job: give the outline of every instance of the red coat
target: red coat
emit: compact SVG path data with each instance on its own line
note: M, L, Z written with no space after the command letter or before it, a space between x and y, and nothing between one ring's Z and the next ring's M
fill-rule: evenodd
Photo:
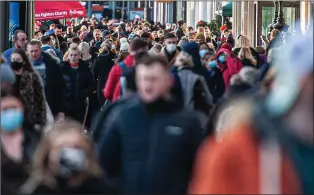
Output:
M237 73L241 70L242 66L242 61L237 57L231 53L228 49L222 48L216 53L216 59L218 63L218 57L221 53L225 53L224 52L230 55L230 56L226 58L226 62L225 64L219 63L219 67L222 72L225 85L225 90L227 90L229 86L231 76Z
M116 101L120 96L120 77L122 76L123 72L123 71L119 65L117 64L115 64L112 68L109 74L104 90L104 95L105 99L112 101ZM128 55L124 61L124 62L128 68L132 67L133 65L134 60L134 56L130 55L129 56Z

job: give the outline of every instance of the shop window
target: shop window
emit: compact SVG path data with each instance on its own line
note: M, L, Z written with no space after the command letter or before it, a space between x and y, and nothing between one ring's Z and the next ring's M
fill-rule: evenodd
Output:
M274 11L274 7L262 7L262 34L267 36L268 30L269 32L268 25L273 22ZM286 24L289 25L289 29L287 30L291 33L295 28L296 18L296 11L297 11L295 7L284 7L283 10L285 21Z

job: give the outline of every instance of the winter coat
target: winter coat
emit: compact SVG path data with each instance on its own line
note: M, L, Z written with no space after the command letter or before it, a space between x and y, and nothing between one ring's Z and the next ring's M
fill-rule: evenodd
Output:
M64 87L64 81L61 68L57 63L51 56L50 54L42 52L43 58L43 60L45 64L46 68L46 81L45 88L44 88L46 100L50 108L53 115L55 116L60 112L62 112L62 106Z
M100 162L102 166L107 174L108 178L118 178L118 185L124 194L182 194L186 193L188 183L194 159L195 152L203 136L201 127L197 117L191 112L184 110L174 102L168 102L160 100L150 104L143 104L138 98L117 110L116 117L112 117L112 121L108 121L108 125L99 145Z
M191 68L186 66L184 67L180 67L178 70L178 75L180 79L184 104L185 108L191 109L192 110L197 111L199 117L204 127L207 122L209 113L212 106L212 96L207 86L205 79L201 76L193 72Z
M13 86L21 99L22 99L23 103L24 103L27 116L26 117L27 121L33 125L39 125L40 127L44 127L46 123L46 116L47 112L46 107L46 100L43 87L41 83L41 78L37 72L29 72L25 70L26 71L23 71L21 75L16 75L16 81Z
M103 89L105 99L109 100L110 101L116 101L120 96L121 89L120 88L120 77L122 76L123 72L122 68L117 64L115 64L110 71L106 84L104 90ZM134 56L130 55L125 58L124 62L128 69L129 68L133 66L134 58Z
M226 58L226 63L219 63L218 65L223 75L223 77L225 85L225 90L227 90L229 86L231 76L238 73L242 67L242 63L240 59L236 57L233 58L229 56L229 57ZM230 51L226 49L222 48L216 53L216 58L217 62L219 62L218 58L221 53L226 53L230 55Z
M66 115L71 117L79 121L79 122L83 122L84 117L87 103L86 97L87 98L93 93L95 86L94 78L87 64L80 60L78 69L74 69L70 66L69 62L65 62L62 67L62 72L64 77L65 83L65 89L63 105Z
M105 86L111 70L114 64L113 60L112 60L110 55L100 54L95 60L93 65L92 72L94 76L95 81L97 82L96 91L100 105L103 105L105 99L103 94L103 90Z
M20 186L25 182L29 175L30 171L29 166L32 159L37 146L40 140L40 133L34 130L32 124L24 123L23 128L24 139L23 143L23 158L22 162L18 163L10 159L5 153L1 146L1 194L15 195Z
M199 151L194 174L189 190L191 194L290 194L313 194L314 190L313 186L314 178L312 173L314 169L312 165L314 162L313 151L313 147L305 144L295 135L289 132L281 119L275 118L271 118L268 112L259 104L254 106L250 101L250 106L244 109L251 114L249 114L238 120L236 125L230 125L227 133L223 136L223 140L219 142L209 138L205 141ZM266 149L272 149L271 151Z
M173 54L169 54L165 47L164 46L161 50L160 54L161 56L165 56L168 62L170 67L174 65L176 56L178 55L180 51L179 51L177 47L177 49Z
M225 91L225 86L222 73L218 67L215 67L209 71L211 78L209 84L209 89L213 97L213 103L216 103L223 95Z

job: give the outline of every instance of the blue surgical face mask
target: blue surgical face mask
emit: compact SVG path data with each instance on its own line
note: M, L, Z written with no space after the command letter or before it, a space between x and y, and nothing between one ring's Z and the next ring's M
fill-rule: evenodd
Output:
M18 109L12 109L14 108L6 110L1 111L1 129L6 132L12 132L18 129L22 124L24 120L24 115L22 111Z
M209 52L207 49L202 49L204 50L201 50L200 49L199 54L202 59L205 55L205 54Z
M226 56L225 55L221 55L218 57L218 61L221 63L225 63L226 61Z
M217 63L214 59L212 62L211 60L208 64L208 67L211 68L215 68L217 65Z

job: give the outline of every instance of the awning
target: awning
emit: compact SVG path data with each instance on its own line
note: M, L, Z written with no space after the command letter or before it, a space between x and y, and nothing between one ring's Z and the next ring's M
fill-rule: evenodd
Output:
M228 2L225 6L223 6L222 12L222 16L231 17L232 17L232 2Z
M86 17L86 8L82 6L80 2L72 1L69 2L59 1L50 2L46 1L36 1L35 4L35 20L52 20L68 18Z

